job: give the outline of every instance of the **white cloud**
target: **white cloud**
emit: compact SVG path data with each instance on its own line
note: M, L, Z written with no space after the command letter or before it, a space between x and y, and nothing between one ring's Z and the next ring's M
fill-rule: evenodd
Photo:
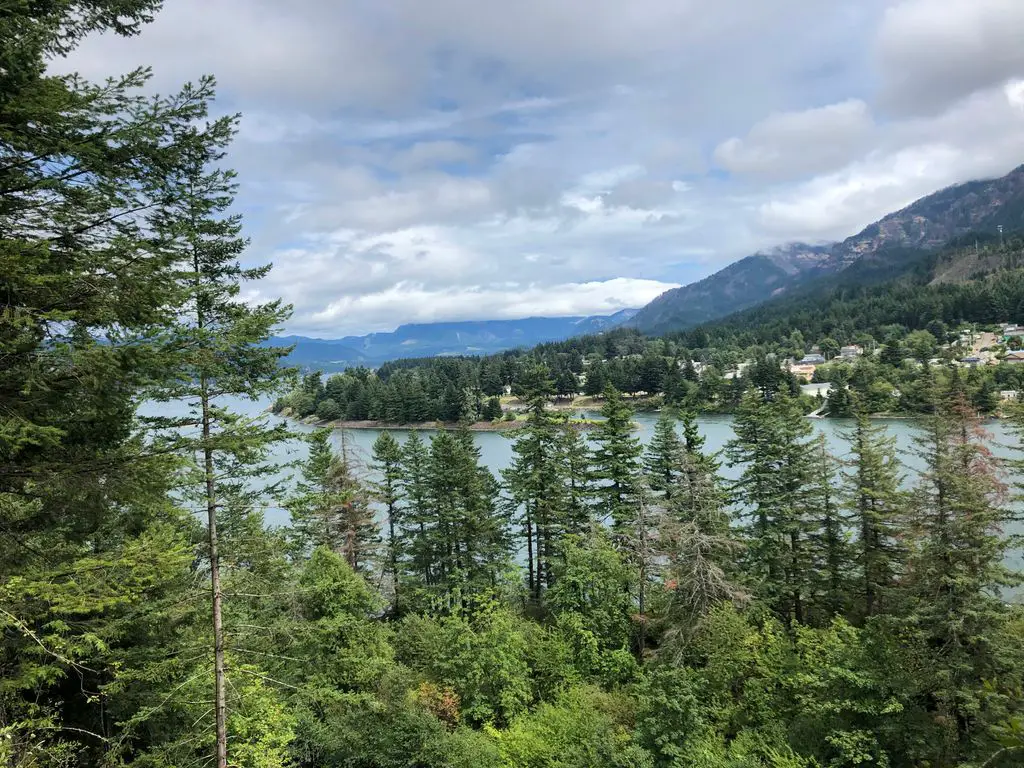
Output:
M276 268L252 295L283 297L297 307L289 331L339 334L387 328L411 320L592 312L642 303L663 287L698 279L739 257L789 238L845 237L884 213L947 183L1005 171L1023 160L1024 72L1016 71L1020 50L1005 43L1024 3L991 0L776 0L732 0L718 5L682 0L529 0L501 7L469 0L397 0L391 3L242 0L174 0L136 40L92 39L57 69L79 68L94 78L152 63L156 88L166 92L183 80L213 71L220 81L219 113L244 112L240 135L228 158L240 175L239 206L245 214L253 261L273 260ZM933 50L962 61L954 73Z
M1008 82L1004 88L1005 93L1010 105L1017 109L1024 111L1024 80L1016 80Z
M480 318L480 306L488 307L487 317L493 319L514 319L532 316L564 316L610 314L621 309L641 306L677 284L630 278L617 278L606 281L556 284L523 284L512 281L490 286L470 286L431 289L416 283L401 282L376 292L344 297L332 302L308 319L307 332L334 338L346 333L394 329L396 317L403 317L402 322L426 322ZM357 326L350 325L352 317L361 318Z
M860 99L851 99L839 103L803 111L773 114L755 125L744 139L734 137L720 144L714 152L715 161L731 172L753 174L776 178L795 178L809 173L832 169L864 151L868 145L874 126L868 105Z
M932 192L953 184L1005 174L1024 159L1024 112L1016 108L1005 88L995 88L972 96L936 118L923 118L890 125L879 148L836 172L822 175L796 186L778 190L758 208L759 221L766 231L785 239L842 238L854 234L868 224Z
M882 101L891 112L899 114L936 112L973 93L1024 75L1024 46L1020 45L1024 28L1024 4L1018 0L903 0L886 12L878 33L876 51L882 82Z
M799 186L788 194L764 203L759 210L760 223L768 230L784 238L808 240L823 239L840 239L854 232L859 222L865 224L889 212L902 208L917 198L945 185L950 170L960 159L959 151L947 145L935 144L905 149L891 155L875 155L851 165L839 172L819 177Z

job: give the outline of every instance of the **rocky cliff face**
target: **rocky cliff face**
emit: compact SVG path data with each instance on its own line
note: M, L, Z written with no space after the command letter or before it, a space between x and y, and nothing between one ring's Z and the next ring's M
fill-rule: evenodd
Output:
M898 211L888 215L834 247L833 258L836 266L840 269L862 258L896 248L935 249L968 232L995 233L1001 224L1007 232L1024 228L1024 166L1020 166L1005 176L995 179L969 182L953 186L927 196Z

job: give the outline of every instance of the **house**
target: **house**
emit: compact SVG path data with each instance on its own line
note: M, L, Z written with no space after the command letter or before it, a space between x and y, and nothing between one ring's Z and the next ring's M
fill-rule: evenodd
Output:
M812 383L803 385L800 387L802 394L823 398L827 397L832 386L832 383Z
M840 356L843 358L854 358L863 355L864 351L862 347L858 345L847 345L840 348Z
M734 370L730 370L723 374L723 378L727 380L733 380L742 377L743 373L753 364L749 361L738 364Z
M1017 390L1004 390L1000 392L1000 400L1006 402L1017 402L1019 398L1019 394Z
M789 369L791 373L797 376L804 376L809 379L813 377L817 366L812 364L795 363L790 366Z
M1011 351L1007 353L1003 359L1005 362L1012 363L1024 363L1024 350L1017 351Z
M704 363L699 361L689 361L693 368L695 373L702 375L708 366ZM685 369L688 361L684 360L678 360L678 367L681 371Z
M959 362L962 364L972 367L976 366L982 362L981 358L977 356L969 356L967 357L961 358Z
M815 353L805 355L796 365L816 365L825 363L826 361L823 355Z

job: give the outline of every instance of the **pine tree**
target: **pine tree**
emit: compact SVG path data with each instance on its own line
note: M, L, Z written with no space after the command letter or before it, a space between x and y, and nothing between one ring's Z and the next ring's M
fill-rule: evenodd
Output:
M905 557L900 533L905 521L905 500L900 488L899 464L895 450L895 441L885 436L884 427L872 426L868 414L858 408L855 412L856 424L847 437L851 449L850 470L845 479L848 512L856 528L856 554L852 561L856 564L858 586L855 590L859 615L868 617L888 610L887 597L902 574Z
M355 463L343 440L342 450L332 463L329 475L329 484L336 500L336 506L329 521L326 540L319 544L343 556L347 564L353 571L369 578L377 568L381 541L380 530L370 503L370 492L359 479Z
M384 506L387 519L388 536L387 547L387 569L394 595L394 610L399 613L399 567L403 511L400 505L405 497L402 485L402 448L389 432L383 431L373 443L373 453L374 469L379 478L373 486L377 500Z
M846 615L849 603L850 585L850 563L852 554L839 496L836 491L837 463L834 457L829 453L824 435L819 435L813 450L813 462L811 470L811 509L814 520L810 536L810 545L813 550L814 568L819 584L814 591L818 595L820 623L825 624L831 621L834 617Z
M514 508L522 510L522 537L526 542L528 587L532 596L539 600L543 589L551 585L553 577L553 562L557 557L558 541L566 531L563 467L559 459L559 418L546 406L554 390L546 368L541 367L526 376L520 397L528 403L528 416L525 426L515 433L512 464L503 474Z
M613 528L621 528L635 517L642 483L641 447L638 439L633 435L632 410L625 404L620 393L609 385L604 392L605 401L601 410L602 419L592 432L592 439L595 445L592 461L593 492L597 501L597 510L603 520L611 522Z
M837 368L832 375L832 380L827 399L827 414L832 417L847 418L851 416L853 409L851 394L848 388L848 376L844 368Z
M666 561L665 581L668 599L664 609L667 622L666 641L684 644L695 632L704 616L718 603L728 600L741 600L744 594L738 583L739 573L735 563L742 552L742 546L732 528L716 460L703 452L704 440L698 432L694 415L685 411L682 417L683 439L676 453L676 485L669 495L659 534Z
M183 402L185 416L152 420L153 426L176 429L173 447L195 457L197 470L184 489L206 514L208 540L206 555L210 574L215 676L216 768L227 768L227 697L223 605L218 544L218 515L228 498L240 503L257 503L263 491L252 484L272 470L265 464L271 445L287 437L284 428L233 413L220 403L228 396L255 399L282 391L290 377L280 364L288 349L264 345L291 310L277 301L255 306L237 301L243 284L266 276L270 267L244 268L239 260L247 244L240 234L242 220L236 215L227 215L236 187L234 173L216 168L236 130L237 117L224 117L200 127L193 122L175 125L175 136L184 148L185 162L165 179L173 204L152 214L150 226L168 240L176 258L176 286L182 296L184 310L160 334L163 339L167 376L152 390L154 398Z
M330 442L332 429L319 429L307 435L308 455L300 467L301 479L296 486L296 494L286 503L291 515L293 535L299 547L306 555L316 547L325 543L328 537L329 520L338 503L331 481L331 475L336 456Z
M187 296L175 279L177 228L191 225L180 213L178 179L191 172L195 155L219 150L221 131L181 128L203 123L213 91L210 80L167 97L145 97L146 72L139 70L95 86L78 77L49 75L49 58L69 53L87 33L136 34L158 6L154 1L98 2L8 3L0 15L0 381L0 510L5 534L0 539L0 623L5 639L0 671L4 761L13 764L100 763L116 728L94 693L115 685L135 662L126 628L150 626L167 613L191 558L186 547L189 523L166 499L178 463L134 434L135 407L152 381L165 375L167 360L154 343L154 331L184 310Z
M676 431L677 423L676 414L669 408L664 408L655 425L653 437L647 447L644 457L644 466L647 482L652 490L670 498L678 479L679 461L682 444Z
M454 433L443 431L432 437L428 470L429 500L425 550L428 556L434 596L457 601L474 593L496 588L500 571L505 568L509 554L507 517L498 506L498 484L488 470L480 465L480 453L468 429Z
M726 453L732 466L743 466L743 472L733 488L735 499L742 507L741 517L746 520L748 571L755 584L754 592L787 623L802 623L807 619L814 589L813 554L808 537L817 529L811 516L809 492L811 485L813 453L807 439L811 429L798 404L783 393L775 392L769 400L756 390L749 390L743 397L733 425L737 437L728 443Z
M927 686L934 714L944 731L936 764L955 766L970 758L972 742L985 727L985 715L1008 692L986 689L986 681L996 680L1005 662L995 640L1009 619L1009 612L999 593L1000 589L1019 583L1019 577L1007 569L1004 558L1011 543L1002 533L1014 514L1003 506L1004 491L997 464L984 444L988 439L958 377L953 375L948 390L940 394L932 379L932 397L937 412L925 420L919 446L928 466L913 496L914 535L905 585L909 599L904 622L917 633L932 655Z
M670 494L669 509L672 519L685 524L694 524L704 535L731 537L730 522L725 510L726 496L719 475L719 466L717 460L703 452L704 439L699 433L694 415L685 411L682 416L683 439L676 456L676 484Z
M650 588L658 579L661 573L664 560L663 542L659 540L659 532L663 527L663 507L653 504L648 489L640 482L636 499L636 508L629 520L615 530L613 541L617 549L622 553L625 562L635 574L637 617L636 647L638 659L645 656L649 605L648 597Z
M431 569L432 560L431 543L428 537L428 525L434 524L430 507L429 462L430 456L428 448L417 432L413 431L406 440L402 452L402 492L406 500L406 505L400 550L408 555L411 569L410 578L422 589L432 584L435 576Z
M608 375L606 363L602 361L594 361L588 368L585 376L584 391L585 394L592 397L601 397L608 385Z
M570 421L563 421L559 426L556 438L556 444L563 486L563 519L566 533L576 535L587 535L593 524L592 509L588 501L594 496L589 479L590 472L589 451L580 431Z

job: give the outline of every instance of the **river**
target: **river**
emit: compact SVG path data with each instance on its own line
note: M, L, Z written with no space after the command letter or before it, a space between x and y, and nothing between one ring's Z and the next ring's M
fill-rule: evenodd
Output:
M473 432L474 439L480 450L481 462L500 478L500 472L510 465L515 430L503 432ZM903 483L909 488L922 465L920 458L915 455L913 439L916 431L913 419L887 419L878 421L894 439L906 472ZM381 432L375 429L334 431L332 439L337 448L345 450L358 466L362 466L368 475L373 443ZM815 434L824 434L828 446L833 455L842 460L849 457L849 447L843 435L853 426L851 421L830 419L809 419ZM698 418L698 428L706 440L705 451L718 452L733 436L732 417L709 415ZM1005 421L991 421L985 425L990 435L989 447L997 457L1007 458L1013 456L1017 439ZM306 446L302 440L293 440L276 447L272 461L283 464L302 459L306 453ZM639 412L633 418L638 425L637 436L644 445L651 439L657 414ZM238 411L252 415L264 413L268 403L239 399L230 403L222 402ZM286 525L289 521L287 511L270 505L264 511L266 523L272 526ZM169 415L177 409L172 404L147 404L143 413ZM1015 550L1009 560L1016 568L1024 566L1024 553ZM740 470L723 465L722 476L734 479ZM409 434L409 430L389 430L402 443ZM314 427L292 423L296 432L309 433ZM280 420L277 416L267 415L268 420ZM281 476L295 474L292 470L285 472ZM1009 482L1014 478L1006 477L1003 482ZM426 436L430 430L422 430Z

